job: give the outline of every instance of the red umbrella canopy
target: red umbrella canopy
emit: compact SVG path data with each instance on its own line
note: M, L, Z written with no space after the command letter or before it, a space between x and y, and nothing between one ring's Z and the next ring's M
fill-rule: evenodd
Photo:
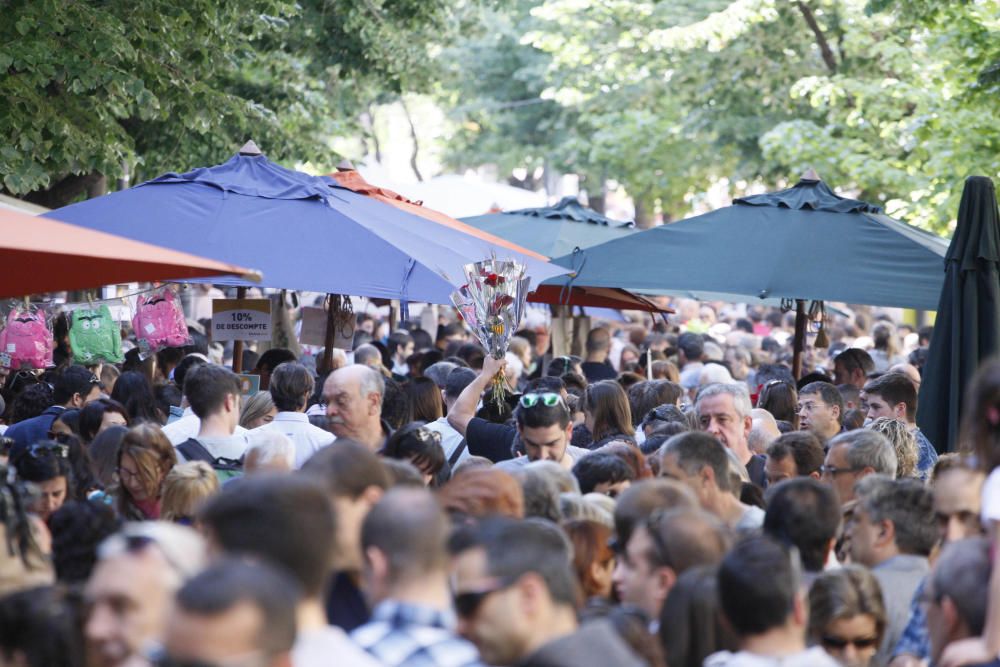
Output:
M47 292L94 288L109 284L202 278L233 275L252 280L260 280L259 273L242 267L152 245L42 217L38 217L10 210L0 209L0 264L4 269L0 287L0 299Z

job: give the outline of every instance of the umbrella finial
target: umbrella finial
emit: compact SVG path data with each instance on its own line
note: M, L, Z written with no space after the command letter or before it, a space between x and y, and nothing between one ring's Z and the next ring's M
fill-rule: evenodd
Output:
M807 181L818 182L822 180L814 168L810 167L800 178L801 181Z
M250 156L261 156L262 152L253 140L248 140L239 151L239 155Z
M336 167L338 171L356 171L355 167L350 160L344 159Z

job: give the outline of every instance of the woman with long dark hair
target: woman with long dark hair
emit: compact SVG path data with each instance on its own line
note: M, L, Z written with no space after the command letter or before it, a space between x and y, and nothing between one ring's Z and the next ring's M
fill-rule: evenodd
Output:
M144 374L136 371L125 371L116 382L110 398L124 406L128 414L130 425L145 422L161 425L165 424L166 418L157 407L157 402L151 384Z

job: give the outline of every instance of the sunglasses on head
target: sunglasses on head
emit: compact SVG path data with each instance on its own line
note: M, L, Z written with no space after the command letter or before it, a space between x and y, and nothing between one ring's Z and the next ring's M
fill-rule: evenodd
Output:
M68 458L68 447L64 444L49 442L36 443L28 447L26 453L33 458L38 459L42 459L50 457L64 458Z
M557 405L563 404L562 397L557 393L546 392L544 393L527 393L522 395L519 400L520 406L527 409L533 408L540 403L547 407L553 407Z

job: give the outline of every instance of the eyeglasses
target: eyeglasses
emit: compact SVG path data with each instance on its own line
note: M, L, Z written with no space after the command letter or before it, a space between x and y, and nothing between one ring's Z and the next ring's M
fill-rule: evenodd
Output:
M834 650L844 650L849 644L857 650L864 650L876 647L880 643L877 637L846 638L829 635L823 635L820 640L823 645Z
M519 401L520 406L526 409L532 408L540 403L547 407L553 407L557 405L565 405L560 394L547 392L545 393L527 393L522 395Z
M456 614L461 618L470 618L474 617L488 596L495 593L510 587L515 582L505 578L501 578L497 585L481 590L455 593L453 597L454 606Z
M130 470L126 468L119 466L117 470L118 476L123 482L127 480L140 480L141 478L139 472Z
M819 470L822 475L826 475L835 476L839 474L846 473L855 473L858 471L853 468L839 468L835 466L822 465Z

